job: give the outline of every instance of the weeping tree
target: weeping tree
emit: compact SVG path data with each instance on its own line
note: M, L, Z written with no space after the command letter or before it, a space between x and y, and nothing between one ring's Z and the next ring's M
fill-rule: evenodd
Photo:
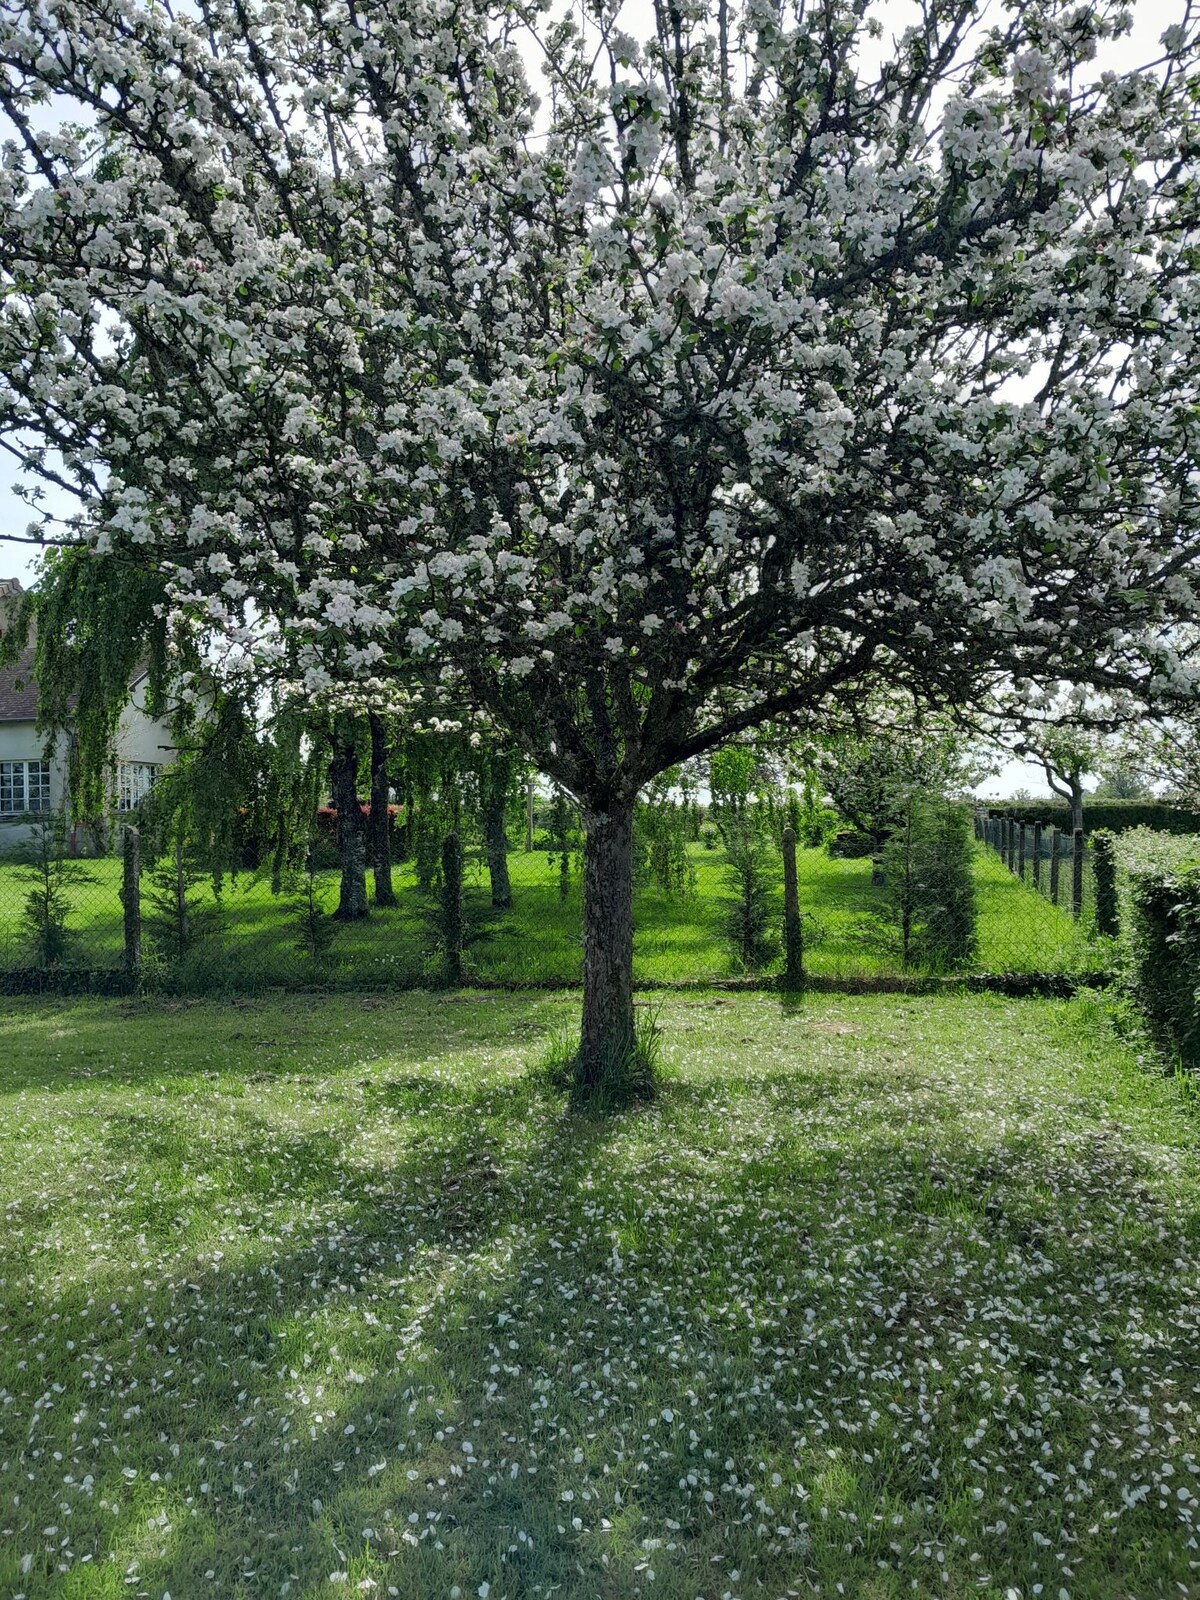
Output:
M340 870L339 901L335 916L339 921L360 920L368 916L366 876L367 858L367 820L358 797L358 780L360 757L358 742L358 719L343 712L334 718L329 731L329 766L331 801L335 812Z
M507 827L508 812L524 773L516 751L488 740L481 743L476 769L479 793L480 818L485 856L488 868L493 907L500 909L512 908L513 900L507 857L508 846Z
M370 855L374 888L374 898L376 906L393 907L397 902L392 880L391 795L389 764L390 742L386 720L379 711L371 710L368 714L370 745L370 792L368 826Z
M378 682L417 666L492 723L581 806L585 832L582 1083L619 1073L632 1042L632 819L636 794L658 773L770 719L792 717L811 733L887 684L965 704L984 675L1138 685L1154 696L1192 697L1195 678L1173 621L1197 612L1196 388L1196 20L1182 3L1154 67L1099 75L1088 64L1129 13L1105 0L1041 0L995 13L980 0L914 0L912 24L880 52L863 0L820 0L792 10L720 0L656 5L646 38L619 11L577 20L499 0L314 8L287 0L263 12L229 0L172 8L130 7L12 8L0 20L10 144L0 184L0 433L26 469L78 494L79 516L58 532L156 576L172 607L267 663L294 641L298 691L316 696L342 671ZM532 30L549 93L539 101L515 43Z

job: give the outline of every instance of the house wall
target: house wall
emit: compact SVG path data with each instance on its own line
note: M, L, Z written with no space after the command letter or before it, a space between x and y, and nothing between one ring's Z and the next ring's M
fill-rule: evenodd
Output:
M150 763L165 766L174 760L177 752L166 724L148 716L145 709L147 682L143 677L134 687L130 702L122 713L118 726L114 750L118 760Z
M130 702L121 715L114 744L114 761L152 764L164 768L174 760L177 752L166 724L150 717L145 710L146 684L144 678L134 687ZM37 732L34 721L0 722L0 760L45 760L43 737ZM51 757L51 813L64 813L68 802L67 763L67 736L59 735ZM0 857L31 844L37 835L38 821L27 817L0 817ZM90 853L96 845L91 830L79 825L68 830L67 843L70 853Z
M34 722L0 722L0 761L18 760L35 761L46 759L43 737L37 732ZM0 816L0 855L29 844L34 838L38 823L23 817ZM66 739L60 735L51 754L51 789L50 800L52 812L62 810L66 796Z

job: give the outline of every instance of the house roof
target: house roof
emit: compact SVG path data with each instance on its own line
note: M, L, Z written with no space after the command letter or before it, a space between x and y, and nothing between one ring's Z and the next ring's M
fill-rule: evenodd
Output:
M0 668L0 722L33 721L37 713L37 687L34 672L34 649L30 647L22 652L16 665ZM0 632L4 621L5 602L21 597L24 591L20 581L14 578L0 578Z
M36 718L38 701L36 680L34 674L34 650L30 648L22 652L15 666L0 668L0 723L18 721L32 721Z

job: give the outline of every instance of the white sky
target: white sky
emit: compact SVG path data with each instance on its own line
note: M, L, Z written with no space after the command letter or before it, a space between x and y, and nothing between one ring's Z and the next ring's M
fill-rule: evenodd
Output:
M21 542L30 516L27 507L12 490L19 473L8 460L0 460L0 577L18 577L27 587L36 578L37 547ZM1101 54L1095 69L1120 68L1154 59L1158 53L1158 42L1165 28L1183 17L1185 0L1133 0L1134 24L1132 35ZM981 784L977 792L991 796L1006 796L1021 788L1041 795L1047 788L1041 767L1014 760L1006 764L996 776ZM914 14L912 0L880 0L873 10L886 29L879 53L885 57L891 36L902 31ZM652 27L651 0L629 0L623 22L629 32L642 38ZM44 505L57 515L66 515L72 507L68 496L46 485ZM533 72L533 82L541 81Z

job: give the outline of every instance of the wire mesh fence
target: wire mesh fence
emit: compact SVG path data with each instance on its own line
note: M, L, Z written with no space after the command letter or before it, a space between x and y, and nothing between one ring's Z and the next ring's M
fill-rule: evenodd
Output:
M80 860L49 850L0 863L0 985L6 989L138 987L196 994L252 992L270 988L427 988L447 983L455 968L447 950L442 885L410 860L392 863L396 905L374 905L359 920L338 921L339 870L332 864L281 882L258 870L214 877L183 859L137 860L136 831L126 828L122 853ZM974 846L975 936L971 957L953 970L962 974L1101 975L1112 966L1112 942L1096 932L1092 848L1029 826L1025 842L980 817ZM493 906L486 855L468 848L464 862L458 966L465 983L514 987L576 984L582 963L580 862L553 848L508 851L512 907ZM728 933L736 887L721 843L710 838L689 846L690 880L669 892L651 879L637 883L634 902L635 979L644 986L775 980L785 963L782 860L774 855L767 867L772 922L760 961L748 969ZM824 847L798 851L797 878L803 970L810 979L867 981L916 977L936 970L918 957L905 962L900 929L876 861L833 857Z

